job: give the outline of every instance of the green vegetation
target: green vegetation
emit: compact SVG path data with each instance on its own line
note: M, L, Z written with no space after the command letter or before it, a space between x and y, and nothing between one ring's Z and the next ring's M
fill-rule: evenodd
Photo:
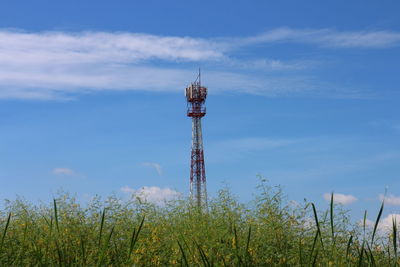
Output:
M259 194L252 203L246 205L238 203L227 189L221 190L217 198L211 201L208 213L201 212L184 200L170 202L162 206L158 206L142 202L138 199L123 201L114 196L102 201L95 197L89 204L81 205L72 197L65 194L55 199L51 205L33 205L22 200L8 201L0 215L0 266L216 266L399 266L397 248L398 242L396 222L394 222L392 232L380 233L376 224L370 231L364 220L364 225L352 225L346 212L332 202L327 212L318 212L314 204L305 202L301 204L287 202L279 187L272 187L262 181ZM377 223L382 213L383 206L378 213Z

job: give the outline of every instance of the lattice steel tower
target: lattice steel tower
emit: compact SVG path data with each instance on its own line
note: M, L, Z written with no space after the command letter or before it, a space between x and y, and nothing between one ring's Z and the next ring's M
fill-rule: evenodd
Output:
M187 101L187 116L192 118L192 146L191 157L190 180L190 194L191 198L198 206L203 208L207 207L206 177L205 171L204 156L202 136L201 118L206 115L206 109L204 106L207 94L207 88L202 86L201 85L200 76L200 72L195 82L192 83L186 88L185 93Z

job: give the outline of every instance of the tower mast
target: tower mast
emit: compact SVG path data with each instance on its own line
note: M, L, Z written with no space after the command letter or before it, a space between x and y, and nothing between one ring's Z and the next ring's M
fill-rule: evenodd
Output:
M187 103L187 116L192 118L192 142L190 176L190 193L191 199L195 202L197 206L203 208L207 207L206 177L205 172L204 156L202 136L201 118L205 116L206 112L206 108L204 106L207 95L207 88L202 86L201 87L200 73L200 69L197 79L186 88L185 92Z

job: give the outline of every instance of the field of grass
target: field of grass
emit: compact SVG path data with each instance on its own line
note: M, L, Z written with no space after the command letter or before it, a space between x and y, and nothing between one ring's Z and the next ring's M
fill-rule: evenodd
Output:
M65 194L58 197L49 205L33 205L21 200L7 201L0 215L0 266L396 266L400 263L397 253L398 235L395 222L391 233L378 233L376 225L370 229L364 225L352 224L346 212L331 202L330 209L324 212L317 210L313 203L296 204L287 202L279 187L272 187L263 181L259 188L259 193L253 202L246 205L238 203L227 189L221 190L216 198L209 202L209 212L201 212L186 200L174 201L161 206L144 203L138 199L124 200L113 197L103 200L95 198L88 204L82 205L73 198ZM382 208L377 214L377 222L382 212Z

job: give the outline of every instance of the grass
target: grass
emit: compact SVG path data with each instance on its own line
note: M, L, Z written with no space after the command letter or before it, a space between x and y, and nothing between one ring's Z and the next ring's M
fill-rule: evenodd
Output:
M384 207L383 202L372 229L367 226L365 217L363 225L351 224L347 212L335 204L332 196L329 211L318 211L313 203L294 204L286 201L280 187L272 187L263 181L258 195L252 202L246 205L239 203L227 189L221 190L218 196L209 203L209 211L205 213L192 206L189 200L181 200L167 203L161 206L144 203L138 199L122 200L114 196L104 200L95 197L89 204L82 205L66 193L54 199L52 205L33 205L23 200L7 201L4 210L0 211L0 266L208 266L399 266L398 253L398 239L397 222L393 221L392 230L386 233L379 231L379 223Z

